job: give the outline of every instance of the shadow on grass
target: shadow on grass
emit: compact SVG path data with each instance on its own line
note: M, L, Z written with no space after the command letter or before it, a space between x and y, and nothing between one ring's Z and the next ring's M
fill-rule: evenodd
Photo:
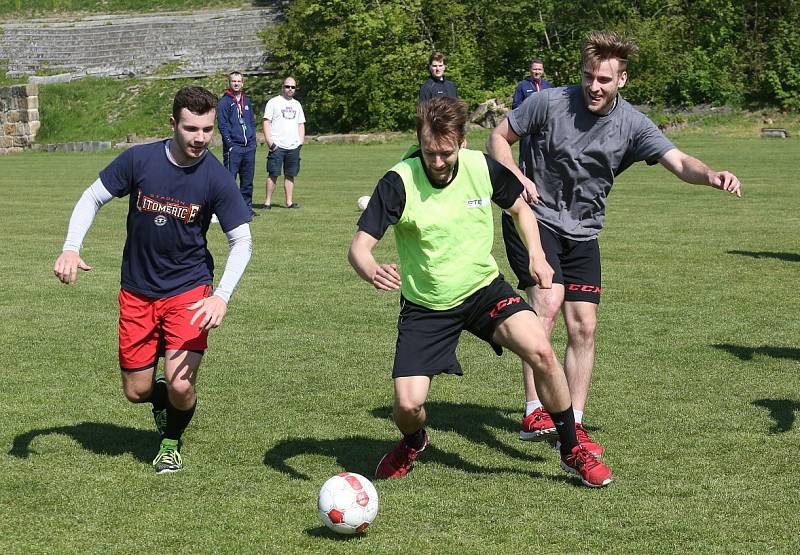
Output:
M31 448L32 442L39 437L56 434L68 436L79 443L85 449L101 455L114 456L130 454L137 460L148 463L152 460L158 440L158 434L154 431L140 430L106 423L84 422L79 424L68 426L62 426L33 430L15 437L9 455L21 458L27 458L36 451Z
M750 257L759 259L762 258L769 258L781 260L789 262L800 262L800 254L795 253L760 251L750 251L730 250L726 253L737 255Z
M741 360L746 361L752 360L753 356L757 354L768 356L774 358L783 358L795 360L800 360L800 349L791 347L773 347L769 346L755 347L747 347L738 345L726 344L713 344L712 347L726 351L735 356Z
M532 456L517 449L498 439L496 435L496 430L509 433L502 436L507 439L514 439L519 444L518 435L521 423L520 419L512 419L508 415L511 411L493 407L489 407L468 403L459 404L436 402L427 402L425 406L428 419L425 427L429 430L436 430L455 433L474 443L484 445L502 452L509 457L521 460L531 460ZM372 410L371 414L377 418L390 419L392 407L381 407ZM542 457L537 458L541 461Z
M299 438L280 441L265 453L264 464L293 478L307 480L312 479L307 475L298 471L288 464L288 460L296 456L307 454L317 454L335 458L338 465L346 470L373 477L376 464L382 456L394 447L395 442L388 442L362 436L352 436L332 439ZM508 456L526 463L543 461L544 457L523 452L497 439L492 428L509 432L509 438L517 442L519 422L507 416L507 412L500 409L470 404L434 403L426 403L429 419L425 427L429 430L437 430L457 433L471 442L496 449ZM508 473L521 474L533 477L543 477L540 473L509 467L483 466L474 464L457 454L438 449L435 445L436 437L432 434L431 443L418 460L422 464L432 462L471 473ZM371 414L378 418L388 418L392 412L390 406L372 409Z
M328 439L299 438L280 441L265 453L263 462L267 466L285 474L294 479L311 480L312 477L293 468L287 461L296 456L310 454L327 456L335 459L338 465L344 469L370 477L374 476L375 467L382 456L393 448L395 443L359 436ZM537 478L543 477L541 473L511 467L483 466L474 464L466 460L459 455L438 449L433 445L429 445L418 460L416 464L436 463L470 473L483 474L505 473L520 474Z
M769 410L770 416L776 423L768 430L772 434L783 433L789 431L793 426L795 419L795 412L800 410L800 402L789 399L761 399L753 401L753 405L765 408Z
M318 527L308 528L304 530L305 534L311 537L318 538L322 538L340 541L350 541L357 540L364 537L364 534L351 534L353 535L338 534L324 526L320 526Z

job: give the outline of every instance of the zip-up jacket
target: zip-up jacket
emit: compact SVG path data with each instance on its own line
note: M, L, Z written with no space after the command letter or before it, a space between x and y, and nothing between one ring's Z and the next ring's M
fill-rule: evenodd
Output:
M238 103L230 90L226 90L225 94L220 98L217 108L217 123L223 142L223 147L227 150L234 146L256 148L256 123L253 111L251 99L243 93L242 102Z

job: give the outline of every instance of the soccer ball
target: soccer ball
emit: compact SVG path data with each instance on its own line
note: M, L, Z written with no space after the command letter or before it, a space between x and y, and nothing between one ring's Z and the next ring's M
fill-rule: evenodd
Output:
M362 196L358 198L357 203L359 210L364 211L367 207L370 200L370 196Z
M379 506L378 495L372 483L360 474L348 472L342 472L328 479L321 488L318 501L318 507L320 516L327 527L337 533L350 535L363 532L374 519L378 511Z

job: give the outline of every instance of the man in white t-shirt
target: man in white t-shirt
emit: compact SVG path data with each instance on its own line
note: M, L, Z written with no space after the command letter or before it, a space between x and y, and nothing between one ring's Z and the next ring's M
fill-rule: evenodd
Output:
M300 150L305 138L305 117L301 104L293 98L297 87L295 79L290 76L283 79L282 94L271 98L266 105L263 121L263 128L266 145L269 149L267 164L266 198L264 204L264 210L271 210L271 199L282 169L284 174L285 208L297 208L301 206L293 201L294 180L300 170Z

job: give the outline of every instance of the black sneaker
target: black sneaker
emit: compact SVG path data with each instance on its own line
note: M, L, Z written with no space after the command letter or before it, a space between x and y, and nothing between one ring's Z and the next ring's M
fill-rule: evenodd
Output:
M156 474L171 473L177 472L183 469L182 458L180 454L177 440L163 439L161 442L159 452L152 463L155 470Z

